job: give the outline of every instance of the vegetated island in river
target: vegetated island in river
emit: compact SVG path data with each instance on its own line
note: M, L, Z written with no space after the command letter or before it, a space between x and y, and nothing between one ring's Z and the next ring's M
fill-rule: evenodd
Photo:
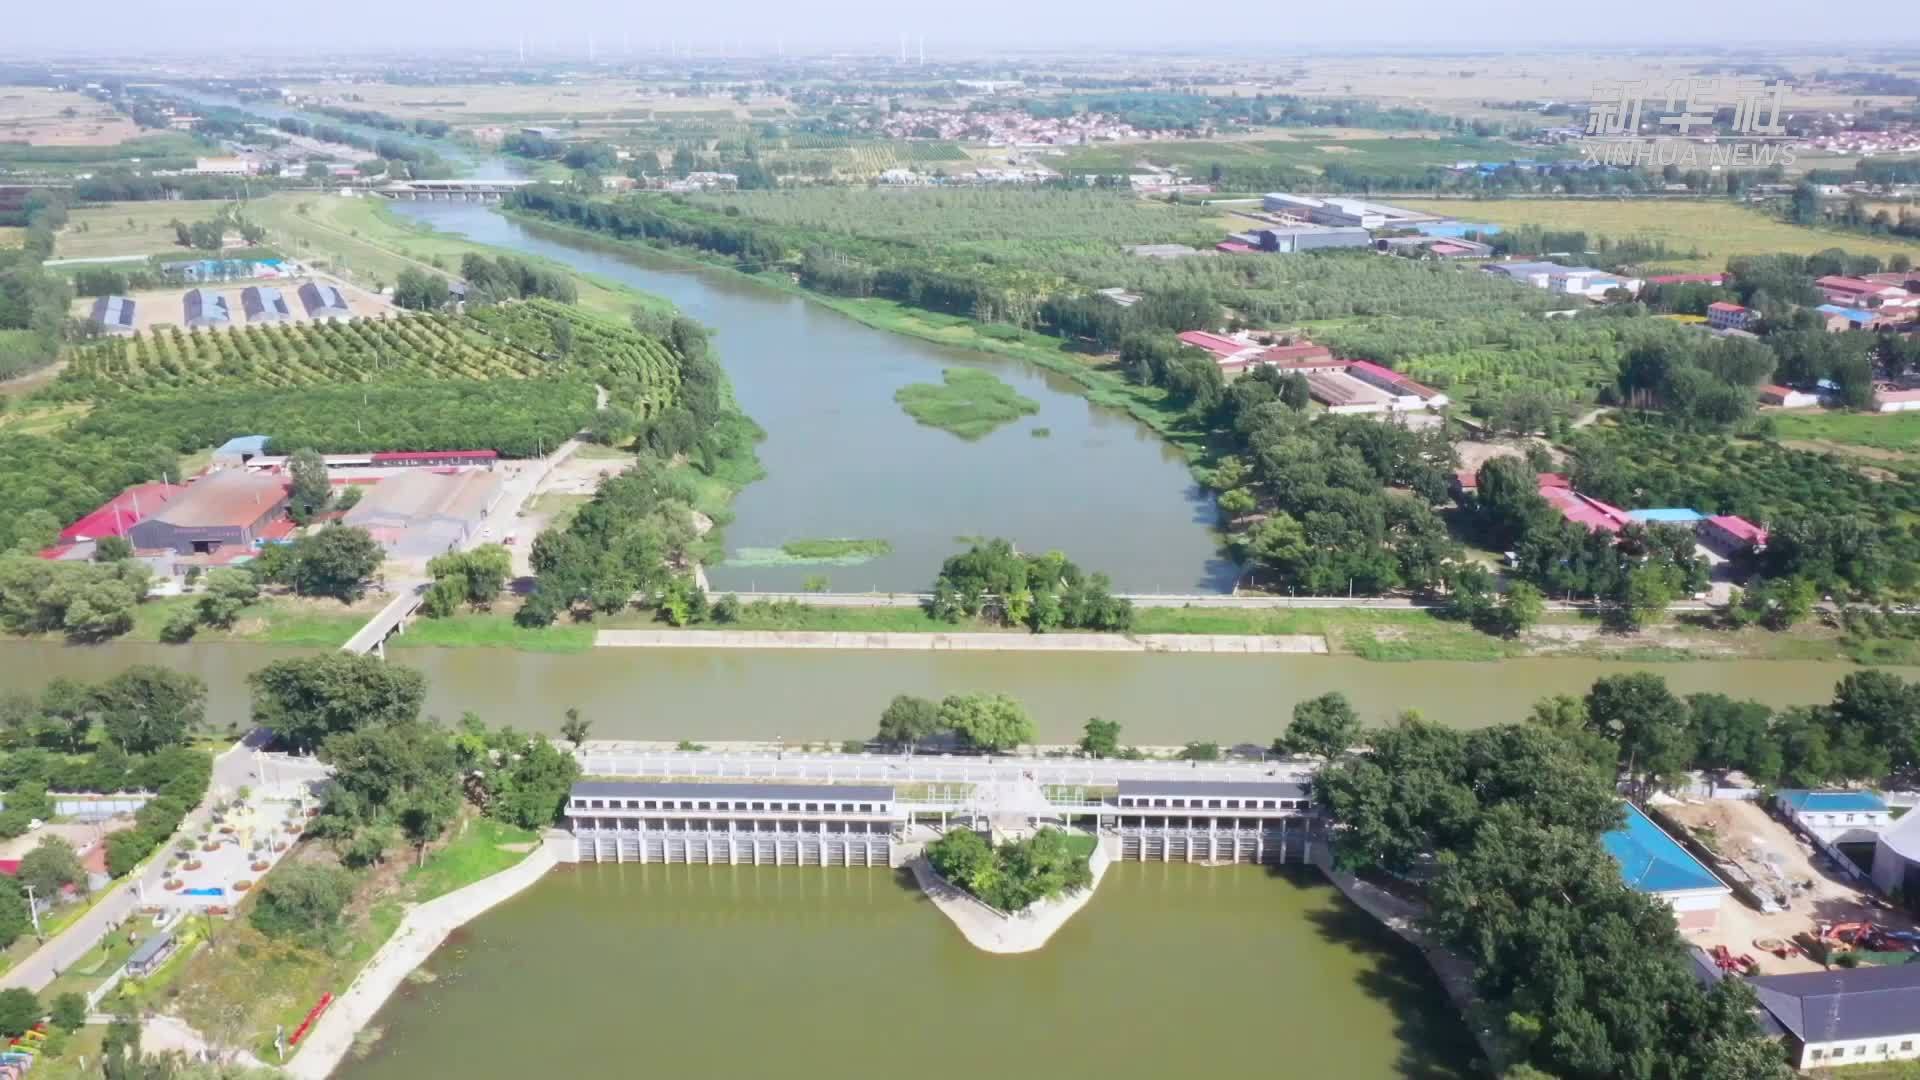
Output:
M893 549L889 541L880 539L828 538L824 539L805 539L786 542L777 548L743 547L736 549L726 560L727 564L737 566L779 566L812 565L850 566L859 565L890 554Z
M895 391L895 399L918 423L940 428L969 441L976 440L1023 416L1038 413L1039 406L990 372L966 368L951 368L943 370L943 384L912 383Z
M937 908L953 922L973 946L989 953L1013 954L1037 951L1090 899L1109 863L1096 837L1043 827L1028 838L1006 840L994 846L972 829L959 828L928 844L921 855L909 862L917 882Z

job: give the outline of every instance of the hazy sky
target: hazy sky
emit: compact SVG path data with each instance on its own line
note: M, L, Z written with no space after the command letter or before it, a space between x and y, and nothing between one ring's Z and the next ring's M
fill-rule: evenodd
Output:
M616 55L625 31L636 53L672 38L691 41L704 54L724 41L769 51L780 37L791 47L891 48L901 32L926 35L930 59L947 49L972 53L1077 44L1096 46L1238 45L1282 57L1302 46L1355 44L1449 48L1545 43L1574 48L1598 42L1714 46L1758 43L1864 41L1879 47L1920 44L1920 20L1884 19L1820 18L1801 0L1609 0L1596 4L1559 4L1530 0L1373 0L1369 3L1223 0L1194 4L1152 0L973 0L945 5L911 0L707 0L691 3L566 0L335 0L306 4L251 5L225 0L96 0L81 5L40 0L0 0L0 60L30 50L256 50L445 48L490 45L510 50L524 31L534 51L584 52L589 31L596 31L602 55Z

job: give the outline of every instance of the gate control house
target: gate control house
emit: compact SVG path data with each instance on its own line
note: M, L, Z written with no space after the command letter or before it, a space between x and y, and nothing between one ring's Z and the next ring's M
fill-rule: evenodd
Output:
M1310 859L1314 820L1310 792L1305 784L1284 782L1186 781L1121 781L1117 793L1099 813L1101 832L1118 832L1122 860L1275 863L1288 861L1289 851L1301 863Z
M895 834L904 827L906 815L889 786L580 781L573 786L564 812L581 862L642 862L889 867Z

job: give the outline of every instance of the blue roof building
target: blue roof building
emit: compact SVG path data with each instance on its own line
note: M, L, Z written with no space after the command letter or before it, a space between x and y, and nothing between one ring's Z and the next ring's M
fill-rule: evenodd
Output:
M1686 508L1654 508L1629 511L1628 516L1634 521L1651 524L1677 524L1692 525L1704 520L1706 516L1694 510Z
M1855 326L1863 328L1873 323L1877 313L1867 310L1840 306L1833 304L1821 304L1815 309L1828 318L1836 316L1846 319Z
M1628 803L1626 825L1601 836L1602 844L1621 866L1623 880L1631 889L1665 899L1673 908L1681 930L1708 929L1715 925L1721 900L1732 892L1715 874L1652 821L1640 808Z
M1869 791L1814 791L1802 789L1784 789L1776 792L1775 799L1784 816L1805 831L1831 843L1873 843L1893 822L1892 812L1887 803L1876 793Z
M1776 798L1783 804L1803 812L1855 812L1888 811L1888 805L1877 793L1869 791L1814 791L1802 789L1782 789L1776 793Z

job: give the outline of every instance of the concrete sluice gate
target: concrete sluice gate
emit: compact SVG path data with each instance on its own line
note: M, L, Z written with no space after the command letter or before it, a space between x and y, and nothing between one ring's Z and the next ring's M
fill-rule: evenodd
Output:
M578 859L582 862L621 862L723 865L889 867L893 848L890 835L751 834L722 832L669 834L657 832L576 832Z

